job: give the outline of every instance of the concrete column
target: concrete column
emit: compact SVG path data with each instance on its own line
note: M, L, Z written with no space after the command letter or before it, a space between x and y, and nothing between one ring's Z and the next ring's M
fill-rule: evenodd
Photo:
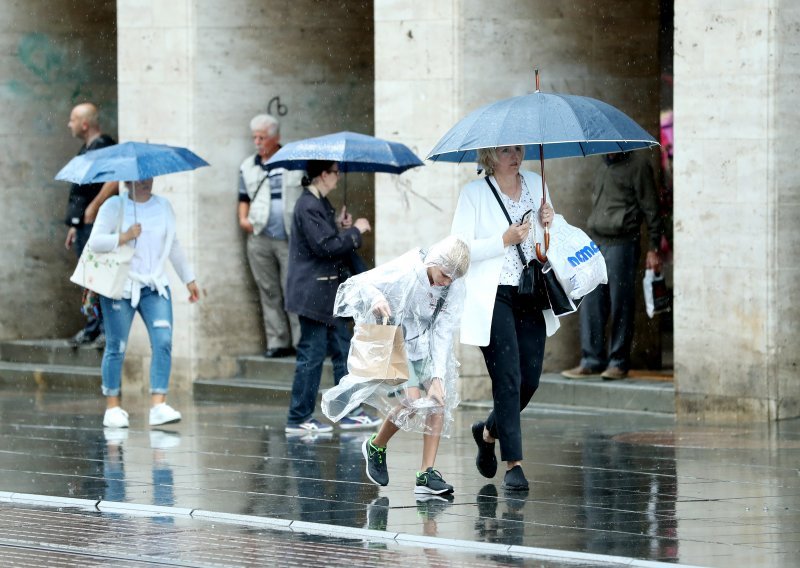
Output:
M799 123L795 109L800 40L796 32L800 22L800 10L792 3L776 0L700 3L679 0L675 1L675 254L675 341L677 412L685 419L766 421L800 416L800 383L797 379L800 314L800 272L796 260L800 251L797 222L800 211L799 174L795 163L800 149L797 134Z
M0 224L0 314L0 339L64 337L76 333L85 321L79 311L82 292L67 279L76 265L76 254L63 248L67 229L64 223L69 184L53 181L56 172L78 152L81 142L71 137L67 124L71 107L90 100L100 106L102 126L111 135L116 136L116 58L115 5L113 1L94 1L91 10L77 9L74 2L65 0L19 2L11 0L0 0L0 98L4 111L0 117L0 209L4 218Z
M232 375L236 356L263 352L264 343L259 304L245 256L244 241L236 219L238 167L244 158L254 152L248 121L259 112L271 112L282 121L282 140L287 141L344 130L372 133L373 81L372 11L370 3L356 5L303 1L289 2L249 0L231 3L202 0L183 0L167 3L154 0L118 0L119 22L120 136L127 140L140 140L188 146L208 161L212 167L158 178L154 191L171 199L177 215L178 235L195 268L204 295L199 305L187 304L185 288L174 278L175 325L172 387L188 388L193 378ZM145 390L149 353L143 326L139 326L126 361L133 388ZM352 214L372 218L371 177L355 176L348 180L348 194Z
M375 49L376 135L400 140L415 148L423 159L439 138L457 121L482 104L534 91L534 66L542 69L542 90L592 96L618 106L655 135L658 127L658 2L607 2L588 6L581 2L515 1L502 3L502 8L473 0L431 3L418 0L377 1L375 5ZM430 243L448 234L460 187L475 178L475 165L432 164L396 178L382 176L376 182L376 226L381 227L376 246L377 262L383 262L413 247ZM591 176L599 158L546 161L547 179L556 209L575 225L584 225L590 211ZM548 340L545 361L546 370L558 370L577 364L580 354L577 317L567 317L557 335ZM476 348L461 348L463 398L486 398L489 393L482 356ZM636 348L645 349L657 328L639 329ZM538 163L527 163L526 167L538 171Z

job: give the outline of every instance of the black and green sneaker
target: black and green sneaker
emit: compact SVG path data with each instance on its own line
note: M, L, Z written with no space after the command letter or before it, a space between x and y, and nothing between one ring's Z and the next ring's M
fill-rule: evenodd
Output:
M454 487L444 481L440 473L431 466L424 471L416 473L416 480L415 493L420 494L428 494L439 495L454 492Z
M362 446L362 453L366 461L366 473L368 478L374 483L378 485L384 486L388 485L389 478L386 460L386 448L381 448L376 446L372 443L377 434L374 434L365 440Z

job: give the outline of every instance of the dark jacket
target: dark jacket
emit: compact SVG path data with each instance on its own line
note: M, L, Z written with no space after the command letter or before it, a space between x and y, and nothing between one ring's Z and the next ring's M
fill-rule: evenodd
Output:
M340 269L362 242L360 231L354 227L339 231L335 221L335 210L326 198L317 198L306 188L295 205L292 230L289 243L289 261L285 305L286 311L328 324L333 324L333 307L339 283Z
M610 245L639 240L642 220L647 222L651 249L658 249L663 230L662 221L658 212L658 201L653 170L646 153L633 152L628 154L622 154L613 162L614 156L607 160L598 168L593 185L593 208L587 223L590 236L599 244Z
M66 225L71 226L82 226L85 212L87 207L99 193L102 188L103 183L81 185L77 184L73 184L70 190L65 220ZM111 137L105 134L101 134L91 142L88 146L84 145L81 147L77 155L82 155L89 151L96 150L117 144Z

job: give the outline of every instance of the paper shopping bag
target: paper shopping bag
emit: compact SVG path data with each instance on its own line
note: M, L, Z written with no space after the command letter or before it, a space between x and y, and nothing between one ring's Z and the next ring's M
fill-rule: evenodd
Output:
M363 323L357 325L351 342L348 360L348 371L351 376L365 382L381 382L391 385L398 385L408 380L409 372L403 334L402 330L399 326L393 325L371 324Z

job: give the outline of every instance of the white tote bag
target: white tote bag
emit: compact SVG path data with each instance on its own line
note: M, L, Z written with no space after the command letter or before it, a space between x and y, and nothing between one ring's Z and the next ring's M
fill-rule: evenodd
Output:
M116 247L112 252L102 253L94 252L87 244L84 248L76 268L70 279L74 283L106 297L113 299L121 299L124 291L130 268L131 260L134 255L135 250L133 246L127 244ZM117 224L116 233L120 233L124 217L125 195L120 195L120 210Z
M574 300L579 300L595 289L598 285L607 283L607 270L605 261L598 247L584 231L577 227L569 225L561 215L555 215L550 232L550 246L547 252L548 259L559 281L570 298Z

